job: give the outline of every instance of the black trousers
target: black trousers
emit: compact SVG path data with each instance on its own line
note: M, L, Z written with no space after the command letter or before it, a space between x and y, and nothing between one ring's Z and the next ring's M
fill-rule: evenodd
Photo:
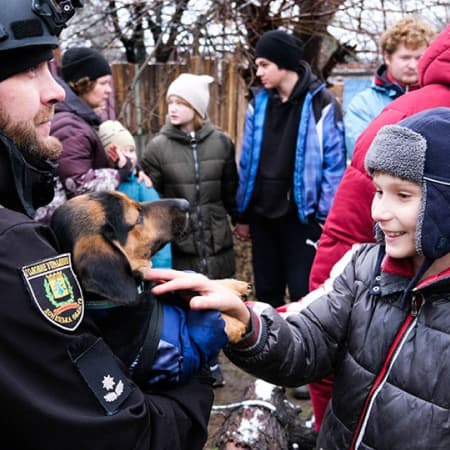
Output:
M304 225L299 220L295 212L279 218L271 219L252 214L249 221L252 244L252 257L255 286L255 294L258 301L269 303L275 307L285 304L286 287L288 288L289 296L292 301L298 300L308 292L308 281L311 267L315 254L316 246L321 233L321 228L315 221Z

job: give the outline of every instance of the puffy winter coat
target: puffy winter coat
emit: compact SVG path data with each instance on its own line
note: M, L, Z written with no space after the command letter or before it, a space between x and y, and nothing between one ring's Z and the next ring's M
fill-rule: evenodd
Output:
M351 261L334 282L332 290L312 303L304 310L283 320L269 305L255 303L253 310L253 334L238 346L228 347L225 352L231 360L247 371L272 383L293 386L320 379L332 371L336 375L332 398L318 437L317 448L325 450L359 449L422 450L450 449L450 390L448 384L450 373L450 361L448 357L450 346L450 270L422 282L405 299L403 293L411 278L410 267L397 264L391 259L384 259L382 272L375 272L381 246L366 243L356 250Z
M235 262L232 233L228 221L227 213L235 220L236 212L235 197L238 180L234 146L231 140L223 133L215 129L211 122L206 122L193 138L169 123L162 128L159 134L152 139L144 151L141 163L144 170L150 177L156 189L162 197L175 197L188 199L190 206L189 226L185 234L172 243L173 267L182 270L194 270L206 274L212 278L225 278L233 275L235 271Z
M312 268L310 278L310 288L315 289L327 279L332 267L354 243L374 241L373 230L373 223L370 210L374 189L372 181L364 167L364 159L371 142L380 128L385 125L397 123L404 118L423 110L441 106L450 106L450 24L428 48L419 62L419 81L422 87L418 90L407 93L390 103L370 125L363 133L357 141L351 164L347 169L337 191L334 201L326 222Z
M51 134L59 139L64 147L58 162L58 175L68 195L72 196L88 192L105 190L110 191L117 188L121 180L119 171L112 168L97 133L97 128L100 123L100 119L94 111L62 81L58 80L66 91L66 100L57 104L55 109L56 113L52 121Z
M375 117L380 113L385 106L398 97L405 93L405 89L397 83L390 81L387 77L387 68L384 64L378 68L371 86L363 90L355 95L350 102L345 112L344 117L345 140L347 153L350 158L352 157L355 144L358 137Z
M305 97L302 107L301 118L298 125L297 143L295 151L295 166L293 174L293 191L299 219L303 223L307 223L309 218L323 222L326 218L345 168L345 150L343 126L340 108L336 101L333 97L312 73L309 67L305 65L300 76L306 77L305 88ZM237 197L238 211L243 214L247 209L251 200L259 167L263 137L264 125L269 97L268 90L261 90L255 97L254 101L248 105L245 122L244 137L240 161L239 186Z

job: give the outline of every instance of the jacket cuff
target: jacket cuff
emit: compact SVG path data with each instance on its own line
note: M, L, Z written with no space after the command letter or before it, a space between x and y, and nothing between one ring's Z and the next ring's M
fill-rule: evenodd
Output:
M250 313L250 321L248 329L246 333L239 342L229 346L236 350L246 350L254 346L258 341L260 334L260 321L258 316L252 309L247 306Z
M236 223L244 224L248 224L249 222L248 213L244 212L238 212L236 215Z

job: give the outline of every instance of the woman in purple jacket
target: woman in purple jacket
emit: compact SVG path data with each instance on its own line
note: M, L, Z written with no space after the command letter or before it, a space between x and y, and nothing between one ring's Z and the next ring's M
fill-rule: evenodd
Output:
M68 197L94 191L113 190L117 188L120 182L127 179L132 169L131 162L127 160L126 164L113 166L106 154L97 132L101 119L96 112L104 107L112 91L111 82L111 67L105 58L98 52L90 48L75 47L68 50L63 54L61 72L63 80L59 80L66 93L65 101L56 104L56 113L52 123L51 134L61 141L63 150L58 162L58 175Z

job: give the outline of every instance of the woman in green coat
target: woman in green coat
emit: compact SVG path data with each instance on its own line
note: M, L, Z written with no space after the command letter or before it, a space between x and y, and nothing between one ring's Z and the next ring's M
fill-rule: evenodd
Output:
M190 206L190 215L189 226L184 236L173 243L173 267L182 270L193 270L207 275L212 278L225 278L233 276L235 271L235 260L232 235L229 219L234 222L236 215L235 197L238 181L234 144L228 136L215 128L207 118L207 111L209 100L209 85L214 79L207 75L181 74L169 87L167 94L168 112L168 120L161 130L149 143L143 154L142 167L162 197L175 197L188 199Z

